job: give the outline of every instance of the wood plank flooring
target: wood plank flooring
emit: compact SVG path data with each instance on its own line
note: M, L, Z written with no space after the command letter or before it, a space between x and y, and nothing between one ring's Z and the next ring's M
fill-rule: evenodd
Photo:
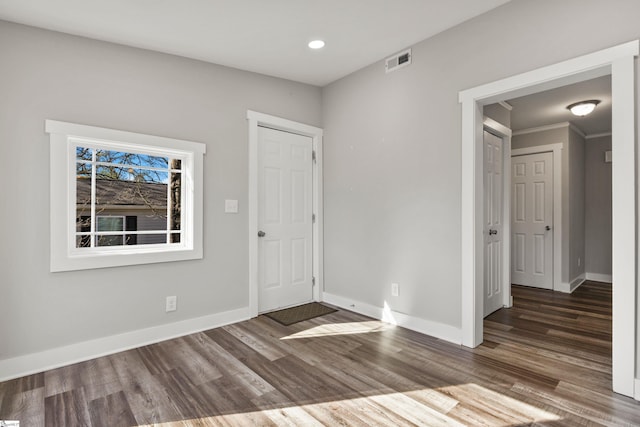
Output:
M514 308L499 310L485 320L485 343L475 349L464 348L402 328L390 326L344 310L286 327L263 316L252 320L25 377L0 384L0 419L21 420L21 426L218 426L317 426L400 426L409 425L432 426L543 426L640 426L640 403L611 392L611 286L588 281L571 295L514 286Z

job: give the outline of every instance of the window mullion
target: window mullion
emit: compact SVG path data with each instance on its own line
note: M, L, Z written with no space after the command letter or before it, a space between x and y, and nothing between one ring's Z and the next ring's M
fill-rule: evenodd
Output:
M180 237L180 242L182 243L186 242L184 233L187 228L185 225L188 217L185 213L185 209L188 209L193 206L186 203L187 193L184 189L185 180L184 177L184 169L186 163L184 158L181 163L183 168L180 173L180 185L182 190L180 194L181 202L180 200L181 206L180 231L179 235ZM191 215L191 212L188 214Z
M95 237L96 227L96 149L92 149L91 176L91 210L90 233L90 247L96 247Z
M148 171L167 171L167 168L163 168L150 166L146 166L133 164L124 163L102 162L96 162L96 166L103 166L119 168L124 169L136 169Z
M170 245L171 241L172 209L172 195L171 180L172 180L171 173L171 164L172 160L170 157L168 160L168 166L167 171L168 169L167 180L167 201L166 212L167 224L166 243Z

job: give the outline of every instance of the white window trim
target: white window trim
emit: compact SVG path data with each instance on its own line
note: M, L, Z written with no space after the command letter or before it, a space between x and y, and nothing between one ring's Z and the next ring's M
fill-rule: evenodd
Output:
M45 131L50 134L50 272L56 272L165 262L198 259L203 258L203 156L206 151L206 145L201 143L50 120L45 120ZM160 153L164 155L168 153L174 154L183 160L184 225L184 237L179 245L151 245L119 247L115 250L109 247L102 250L94 250L81 253L75 249L76 206L75 193L75 149L72 154L70 148L76 144L78 139L120 147L124 150L137 150L149 154Z

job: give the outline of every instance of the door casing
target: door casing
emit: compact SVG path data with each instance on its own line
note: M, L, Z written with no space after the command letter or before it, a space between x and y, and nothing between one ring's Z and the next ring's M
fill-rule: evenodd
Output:
M636 146L636 78L635 59L640 52L640 41L636 40L623 44L459 92L459 101L462 105L462 156L461 173L462 189L461 212L461 285L462 289L461 314L462 344L474 348L483 342L483 273L482 218L475 212L482 212L483 193L482 164L482 106L611 74L612 83L613 219L613 280L612 391L631 397L640 398L640 390L635 393L636 337L637 267L638 257L636 228L637 199Z
M262 126L283 131L311 137L315 156L312 174L313 183L312 194L315 221L312 225L313 251L312 262L313 276L315 280L313 288L313 301L322 301L323 279L323 245L322 162L322 145L323 129L282 118L248 110L247 115L249 130L249 174L248 209L249 257L249 311L251 317L255 317L259 314L258 309L259 281L258 276L258 147L258 126Z

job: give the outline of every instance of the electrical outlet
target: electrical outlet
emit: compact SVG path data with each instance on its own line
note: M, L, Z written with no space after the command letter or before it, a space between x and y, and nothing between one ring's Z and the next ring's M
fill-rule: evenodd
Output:
M394 296L399 296L399 285L396 283L392 283L391 286L391 295Z
M177 307L177 296L167 296L166 299L166 312L176 311Z
M581 257L578 257L577 262L578 266L581 266Z

